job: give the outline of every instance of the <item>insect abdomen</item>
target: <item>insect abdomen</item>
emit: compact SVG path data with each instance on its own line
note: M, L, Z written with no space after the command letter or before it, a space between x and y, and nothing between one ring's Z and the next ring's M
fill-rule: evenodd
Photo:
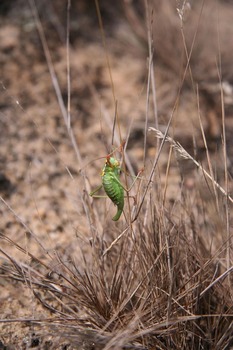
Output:
M116 175L111 172L107 172L103 175L102 180L103 186L105 191L107 195L117 207L119 209L118 210L116 214L112 219L112 220L117 221L120 217L123 211L124 205L124 189L116 179Z

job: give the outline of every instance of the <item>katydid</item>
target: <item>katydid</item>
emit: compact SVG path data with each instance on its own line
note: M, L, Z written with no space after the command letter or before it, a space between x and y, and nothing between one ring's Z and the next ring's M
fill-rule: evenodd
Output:
M117 211L116 215L111 220L118 221L123 211L124 205L124 188L120 182L119 178L121 169L120 170L120 165L118 160L113 157L107 156L104 168L103 167L101 175L102 177L102 185L100 186L89 194L92 196L103 186L104 189L106 194L117 207Z
M94 196L95 194L97 192L103 187L106 194L117 207L117 211L116 215L111 219L114 221L118 221L123 211L124 205L124 191L129 192L138 177L138 175L129 189L127 189L120 183L120 174L121 170L119 161L115 158L110 155L106 156L106 161L101 174L102 180L102 184L96 189L90 193L90 196Z

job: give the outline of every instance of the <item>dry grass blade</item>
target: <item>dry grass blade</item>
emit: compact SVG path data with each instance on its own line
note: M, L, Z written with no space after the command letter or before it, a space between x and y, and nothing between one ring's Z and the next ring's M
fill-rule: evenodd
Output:
M161 131L156 129L150 126L149 130L154 132L156 137L162 139L164 139L171 144L173 148L179 155L181 157L185 159L190 160L196 165L198 169L200 169L203 174L209 179L210 179L213 184L217 189L221 191L222 194L228 198L231 203L233 203L233 199L219 184L203 167L200 163L199 163L182 147L180 143L174 140L169 136L165 136Z

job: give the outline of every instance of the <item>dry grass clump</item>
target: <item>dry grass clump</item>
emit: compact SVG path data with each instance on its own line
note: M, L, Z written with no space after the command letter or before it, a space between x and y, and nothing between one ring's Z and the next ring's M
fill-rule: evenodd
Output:
M208 245L205 236L208 226L200 228L195 212L187 212L187 208L175 204L171 212L160 204L157 208L151 198L149 213L144 223L142 215L108 251L109 241L116 239L116 232L103 232L102 238L95 238L87 247L82 246L82 259L78 256L57 255L50 263L45 263L2 234L1 238L22 251L28 258L26 263L16 260L11 254L4 252L8 262L2 269L4 276L24 283L43 306L51 312L51 317L39 320L35 319L25 320L34 324L42 338L50 335L63 341L68 341L74 348L83 349L227 349L233 341L231 326L233 320L230 270L221 275L225 270L223 257L226 249L224 243L213 251L212 244Z

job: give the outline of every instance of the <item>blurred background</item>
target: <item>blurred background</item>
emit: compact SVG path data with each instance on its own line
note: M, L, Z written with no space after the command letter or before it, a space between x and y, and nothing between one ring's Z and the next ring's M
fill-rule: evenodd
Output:
M83 187L80 171L87 163L107 154L111 148L113 119L117 108L123 139L129 135L127 151L135 173L143 166L144 149L147 155L145 174L158 147L154 135L148 134L146 147L144 143L146 113L148 117L148 126L157 126L163 133L172 114L173 116L169 134L208 170L207 147L215 179L224 187L225 181L225 164L231 180L233 173L233 73L232 57L233 47L233 0L195 0L191 1L157 0L146 1L138 0L113 1L99 0L99 9L102 17L104 36L102 35L96 8L96 2L92 0L71 1L69 36L71 128L78 148L78 156L66 126L54 89L45 55L50 54L65 108L68 102L67 67L67 1L61 0L11 0L0 0L0 194L7 203L0 206L1 218L0 230L20 244L33 234L42 242L46 242L46 249L69 255L75 252L78 234L82 234L87 241L90 237L81 194ZM224 223L214 204L215 199L205 179L196 180L193 162L178 160L174 156L170 161L169 173L166 174L169 150L168 144L161 155L159 169L162 184L167 183L167 204L172 206L177 199L177 192L182 185L190 198L194 198L198 192L211 219L208 223L210 229L214 224L217 241L221 242ZM3 301L2 312L5 317L16 314L18 289L1 282L6 287L1 295ZM93 163L85 168L89 181L89 190L100 184L100 174L103 161ZM48 46L47 52L43 49L35 18L35 9L38 13ZM28 239L27 248L42 257L45 251L34 240ZM154 95L148 95L147 84L150 66L154 80ZM25 315L28 300L26 296L21 302L21 312ZM225 129L227 157L224 165L224 142L223 124ZM5 332L13 332L15 336L21 337L19 330L12 327L11 331L6 327ZM204 214L200 219L201 228L206 231L202 225L205 220ZM105 222L102 228L111 231ZM120 141L115 139L114 143L117 147ZM153 53L152 66L149 60ZM229 193L233 189L229 183ZM197 218L200 212L197 206Z

